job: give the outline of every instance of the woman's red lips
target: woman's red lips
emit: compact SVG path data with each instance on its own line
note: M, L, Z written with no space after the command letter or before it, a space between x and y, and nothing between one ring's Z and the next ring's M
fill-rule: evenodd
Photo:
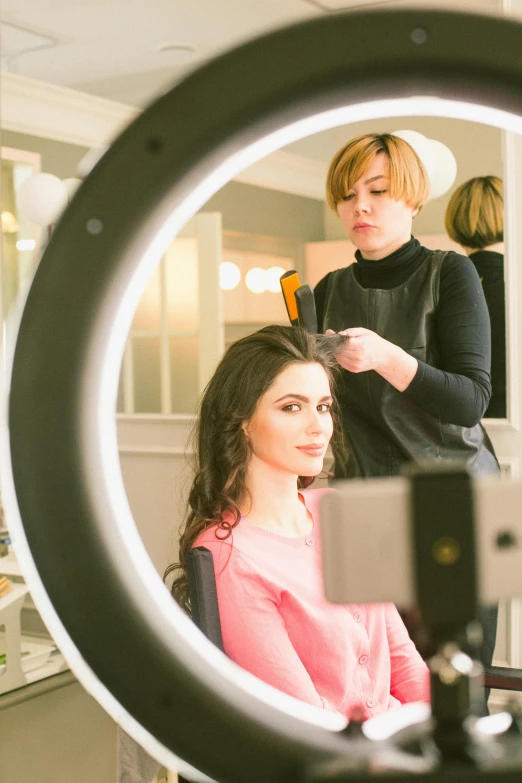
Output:
M296 446L299 450L308 454L316 456L321 454L324 452L325 446L321 444L309 444L302 446Z
M374 227L370 224L364 223L358 223L354 225L354 230L359 230L368 228L372 228Z

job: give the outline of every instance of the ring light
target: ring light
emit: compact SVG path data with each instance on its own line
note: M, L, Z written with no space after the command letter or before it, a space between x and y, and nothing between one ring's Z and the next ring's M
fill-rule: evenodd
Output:
M312 708L302 707L311 721L299 720L293 700L280 696L280 710L269 704L272 690L238 669L207 642L173 602L147 556L132 521L119 466L115 420L117 381L126 334L144 284L171 238L220 186L246 165L270 151L310 133L347 122L398 114L440 114L479 121L518 131L522 130L522 26L512 21L485 16L412 10L331 15L279 30L233 50L202 67L147 109L120 137L98 163L59 222L34 279L21 322L12 371L4 483L8 517L24 573L44 619L80 681L122 725L168 765L175 755L216 780L258 783L325 779L319 770L340 758L354 770L362 768L366 746L312 722Z

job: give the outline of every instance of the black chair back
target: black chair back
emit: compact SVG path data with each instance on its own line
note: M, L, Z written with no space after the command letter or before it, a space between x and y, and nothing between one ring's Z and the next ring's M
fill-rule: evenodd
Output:
M223 651L223 645L213 559L212 553L206 548L201 546L191 549L186 558L186 567L192 616L194 622L211 642Z

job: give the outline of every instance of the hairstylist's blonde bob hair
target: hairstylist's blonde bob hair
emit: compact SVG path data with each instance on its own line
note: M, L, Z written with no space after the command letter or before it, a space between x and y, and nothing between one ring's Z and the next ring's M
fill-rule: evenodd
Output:
M450 238L467 248L478 249L503 241L504 237L503 226L503 183L501 179L495 176L474 177L461 185L453 194L448 204L445 215L445 227Z
M390 197L395 200L402 200L409 206L420 211L429 196L429 179L423 164L411 146L404 140L391 134L372 134L359 135L342 147L334 156L330 164L326 185L327 203L333 211L337 213L337 206L347 195L354 184L362 176L377 154L385 153L389 162L389 176L390 180L388 190Z

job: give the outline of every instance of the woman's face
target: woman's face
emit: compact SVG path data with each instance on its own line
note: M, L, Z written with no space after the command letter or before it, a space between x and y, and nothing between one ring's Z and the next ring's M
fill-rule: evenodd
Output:
M337 210L350 240L361 252L363 258L370 260L380 260L396 250L410 240L413 216L419 212L401 201L394 200L389 196L388 159L386 153L378 153L359 180L355 183L343 201L337 205Z
M252 456L249 470L262 467L272 473L282 473L297 476L315 476L321 472L325 453L333 431L333 425L331 413L332 398L327 374L320 364L295 362L289 365L277 376L272 384L260 399L253 416L243 427L251 443Z

